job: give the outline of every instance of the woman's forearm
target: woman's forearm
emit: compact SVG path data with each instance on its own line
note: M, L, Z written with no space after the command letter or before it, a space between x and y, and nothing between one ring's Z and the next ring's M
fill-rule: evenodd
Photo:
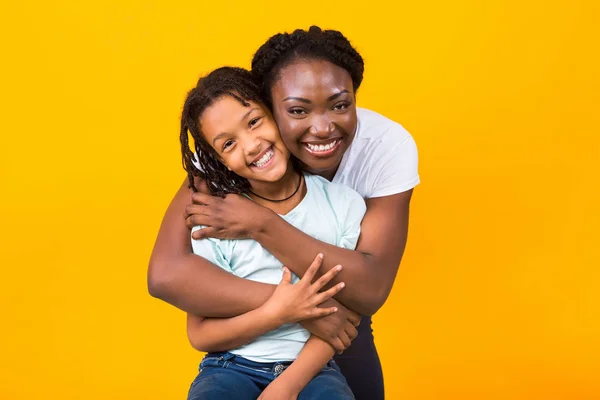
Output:
M203 316L220 318L233 317L258 308L267 301L275 289L276 285L271 285L240 278L216 266L199 256L191 254L181 256L177 255L169 259L154 259L150 266L155 272L154 280L149 284L151 295L160 299L184 311Z
M392 288L407 241L410 202L412 194L412 190L396 194L366 200L367 210L361 224L361 235L355 251L344 249L321 242L298 230L276 215L268 216L269 222L261 224L261 229L254 232L253 237L298 275L302 276L313 255L320 252L326 256L319 272L321 274L336 264L343 264L344 270L334 278L331 283L346 282L346 288L336 296L337 300L351 309L363 315L372 315L383 305Z
M341 264L344 268L329 284L333 285L342 282L346 284L345 290L337 294L335 298L347 307L363 315L369 315L374 312L371 306L371 296L368 295L374 291L372 286L373 278L368 256L360 252L341 248L318 240L299 230L278 216L274 214L259 232L253 233L253 238L272 253L277 258L299 276L303 276L315 255L319 253L324 253L324 261L317 275L321 275L336 265Z
M192 253L190 231L184 224L185 207L191 200L191 193L185 181L173 199L165 214L157 237L148 268L148 289L151 295L161 299L187 312L208 317L233 317L257 308L266 302L275 289L275 285L262 284L237 277L217 267L203 258Z
M189 340L192 346L197 350L206 352L227 351L240 347L269 332L279 327L283 322L265 308L261 307L238 316L230 318L203 318L188 314L187 326Z

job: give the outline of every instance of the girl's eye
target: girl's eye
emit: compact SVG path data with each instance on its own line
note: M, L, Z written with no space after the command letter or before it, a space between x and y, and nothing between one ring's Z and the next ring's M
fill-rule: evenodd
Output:
M339 111L344 110L348 108L350 104L346 102L342 102L344 103L339 103L334 106L334 110Z
M253 119L249 122L249 127L251 128L255 126L260 121L262 117L257 117Z
M223 145L223 150L225 150L229 147L234 144L233 140L227 140Z
M293 115L301 115L306 113L306 111L304 109L300 108L292 108L288 110L289 113Z

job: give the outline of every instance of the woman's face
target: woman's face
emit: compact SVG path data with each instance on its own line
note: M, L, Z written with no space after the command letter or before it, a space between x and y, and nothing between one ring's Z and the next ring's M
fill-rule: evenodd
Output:
M261 104L249 100L248 108L231 96L223 96L203 112L199 120L202 133L209 145L213 147L221 161L228 169L252 182L277 182L282 178L287 170L289 159L289 153L284 144L271 114L269 110Z
M301 163L305 170L331 178L335 173L345 152L354 138L357 125L357 116L352 79L346 70L327 61L319 60L299 60L282 69L277 80L271 90L273 105L273 113L286 147Z

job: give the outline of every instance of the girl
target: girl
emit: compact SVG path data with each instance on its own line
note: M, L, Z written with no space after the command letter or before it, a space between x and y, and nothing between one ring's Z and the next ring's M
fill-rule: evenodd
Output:
M336 360L358 400L383 400L384 393L382 373L372 334L370 317L383 305L392 287L407 240L409 207L413 187L419 183L417 150L413 139L402 126L374 112L356 107L356 93L362 81L364 66L362 58L341 33L312 27L309 31L299 30L273 36L257 51L252 62L253 73L262 81L265 100L271 108L284 142L301 167L334 182L346 185L356 190L366 199L367 211L361 226L361 240L354 252L328 245L302 233L267 209L242 197L231 195L221 199L198 193L194 194L195 205L188 206L191 192L186 181L173 200L164 218L149 265L149 289L152 294L184 310L214 317L230 317L255 309L267 301L275 287L241 280L217 270L212 264L190 253L189 232L181 221L181 215L187 214L187 226L200 224L208 227L194 233L196 238L205 237L235 238L252 237L301 277L317 253L326 254L320 275L337 263L345 266L333 282L346 282L346 288L326 304L338 307L338 312L326 317L303 321L302 325L314 334L326 340L339 351L347 347L354 334L351 321L355 316L348 307L364 315L356 339L343 355L337 355Z
M321 264L322 256L318 257L301 280L294 276L294 285L290 284L291 274L282 264L255 240L225 240L209 238L193 241L193 252L223 269L240 277L270 284L281 282L271 297L263 306L234 318L226 319L205 319L188 313L188 336L195 349L210 352L201 363L201 372L190 388L188 399L255 399L260 395L260 399L354 399L352 392L332 359L335 350L326 342L310 334L295 322L332 313L336 310L315 307L339 291L345 285L341 282L323 293L317 293L342 267L337 265L312 285L311 281ZM183 109L181 139L184 167L188 173L190 186L195 189L194 176L200 176L205 180L212 195L240 194L279 215L284 220L306 233L333 245L354 249L359 238L360 226L366 207L360 195L346 186L331 183L321 177L298 172L294 167L269 110L261 102L259 88L247 70L226 67L218 69L201 79L188 95ZM193 136L197 160L188 145L188 132Z

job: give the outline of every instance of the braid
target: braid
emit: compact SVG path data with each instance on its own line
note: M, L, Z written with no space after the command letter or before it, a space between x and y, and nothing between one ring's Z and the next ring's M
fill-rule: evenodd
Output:
M194 177L200 177L207 181L208 188L212 195L223 197L229 193L246 193L250 188L249 182L231 171L220 161L216 152L207 142L202 133L199 120L203 112L215 102L224 96L231 96L247 107L250 101L262 102L260 95L260 88L250 72L241 68L223 67L212 72L199 80L195 88L188 92L183 108L181 120L180 138L183 168L187 171L190 188L195 191ZM195 154L190 148L188 137L191 136L194 142Z
M280 71L292 62L299 59L328 61L346 70L352 78L355 93L362 82L364 70L364 62L362 57L341 32L333 30L323 30L316 26L311 26L308 31L298 29L291 33L279 33L273 36L262 45L255 54L252 61L252 73L261 82L263 90L262 94L268 106L272 106L270 93L273 85L279 78Z

